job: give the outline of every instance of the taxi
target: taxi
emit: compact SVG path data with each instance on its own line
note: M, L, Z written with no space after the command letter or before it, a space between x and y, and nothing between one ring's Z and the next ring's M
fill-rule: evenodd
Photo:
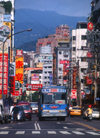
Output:
M70 115L73 116L73 115L77 116L81 116L82 114L81 106L73 106L70 110Z

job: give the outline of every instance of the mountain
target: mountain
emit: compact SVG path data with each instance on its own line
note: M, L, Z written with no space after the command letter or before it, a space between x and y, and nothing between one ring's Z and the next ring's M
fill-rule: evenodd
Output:
M62 24L67 24L70 28L71 30L75 28L77 23L77 22L82 21L86 21L87 17L79 17L69 16L61 15L55 12L51 11L40 11L28 9L17 9L15 12L15 32L20 32L18 31L24 30L30 28L32 28L32 31L30 32L24 32L15 36L15 47L18 48L22 48L24 51L25 49L29 51L31 50L35 50L35 44L38 38L41 38L46 36L50 34L54 34L56 30L56 27Z

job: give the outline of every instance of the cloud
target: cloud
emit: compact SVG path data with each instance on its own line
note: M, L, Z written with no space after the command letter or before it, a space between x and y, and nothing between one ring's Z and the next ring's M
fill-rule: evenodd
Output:
M21 8L27 8L37 10L41 10L56 11L58 13L66 15L79 16L88 16L88 15L90 12L90 6L91 0L16 0L16 9Z

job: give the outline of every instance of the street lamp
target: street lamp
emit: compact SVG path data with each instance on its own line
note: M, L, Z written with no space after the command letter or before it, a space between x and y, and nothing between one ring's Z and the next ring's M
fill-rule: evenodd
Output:
M4 103L4 92L3 94L4 90L4 49L6 41L13 36L24 32L31 31L33 30L31 29L27 29L20 31L13 34L9 35L5 38L4 39L6 40L3 41L2 52L2 99Z

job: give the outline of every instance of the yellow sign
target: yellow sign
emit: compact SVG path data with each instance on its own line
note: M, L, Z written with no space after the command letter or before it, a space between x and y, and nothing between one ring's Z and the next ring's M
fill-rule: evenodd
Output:
M23 78L24 64L24 60L23 56L19 57L21 56L16 56L15 60L16 70L15 80L21 82L19 83L23 84Z

